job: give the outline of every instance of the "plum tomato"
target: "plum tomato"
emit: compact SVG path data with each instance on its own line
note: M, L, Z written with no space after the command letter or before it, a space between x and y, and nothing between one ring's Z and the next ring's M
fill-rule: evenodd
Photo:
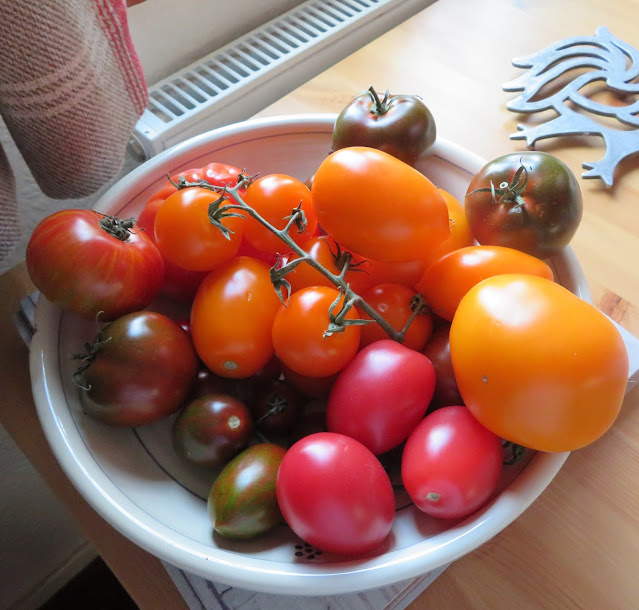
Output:
M276 488L277 474L286 451L283 447L272 443L262 443L249 447L234 457L223 469L213 484L207 502L209 517L216 533L228 539L243 540L254 538L265 533L282 522L282 515L278 504Z
M481 425L464 406L447 406L427 415L413 430L404 446L401 463L402 482L409 496L418 509L433 517L448 519L464 518L479 509L494 494L502 469L503 453L501 439Z
M272 328L273 345L277 356L284 365L296 373L310 377L328 377L342 370L355 355L359 347L360 335L360 326L347 325L342 332L335 332L329 336L325 334L329 327L329 309L340 297L340 292L335 288L320 286L313 286L301 290L291 295L288 305L280 307L275 317ZM352 308L345 316L346 321L357 319L356 311ZM337 314L343 300L341 296L341 300L333 312Z
M208 467L222 467L247 446L253 431L253 423L251 413L241 401L227 394L209 394L196 399L184 407L173 422L172 431L172 442L176 453L192 463Z
M571 451L589 444L605 433L619 414L627 384L629 363L627 351L621 334L607 316L560 285L541 277L519 274L503 274L486 279L469 290L460 303L450 328L450 349L452 362L460 393L471 413L487 428L504 439L528 448L544 451Z
M82 363L73 379L80 389L83 408L88 415L107 424L122 426L137 426L164 418L181 407L197 374L198 361L191 339L186 331L175 321L159 313L148 311L142 311L123 315L104 327L99 333L88 354L81 356Z
M327 408L327 425L329 431L346 435L359 441L376 455L386 452L403 442L426 413L434 391L435 377L433 365L424 354L410 349L392 340L380 340L362 349L340 374L330 392Z
M394 262L418 260L420 252L426 244L440 244L450 236L448 209L443 196L432 182L417 170L383 151L365 147L350 147L335 151L321 163L315 175L312 193L313 203L318 220L325 231L344 247L369 259Z
M449 339L450 323L444 323L435 330L422 351L429 359L433 365L435 373L435 390L429 407L431 411L444 406L463 405L463 400L459 392L451 360Z
M198 355L210 370L221 377L240 378L249 377L262 369L273 356L273 343L271 332L274 318L280 306L280 301L271 283L269 268L264 262L248 257L236 257L208 274L202 282L193 301L191 312L191 332Z
M359 555L375 551L385 540L391 529L395 513L395 503L393 489L388 475L377 458L363 445L350 437L328 432L320 432L304 437L289 448L279 468L276 490L280 509L287 523L296 534L306 542L323 551L346 555Z
M362 298L389 323L391 327L397 331L401 331L404 327L413 313L414 301L417 294L414 290L399 284L381 284L373 287L363 293ZM419 351L424 348L433 330L432 316L424 311L417 314L406 332L404 337L403 346ZM361 326L360 348L382 339L389 339L389 334L376 322ZM365 319L371 319L364 311L360 310L360 318Z
M387 91L381 100L372 85L368 90L358 95L341 111L336 120L332 137L332 151L353 146L366 146L382 150L410 165L414 164L420 155L432 145L436 138L436 124L431 112L418 95L392 95Z
M124 220L86 209L68 209L46 216L34 229L26 248L26 264L29 275L36 288L50 301L63 309L92 320L108 321L149 306L162 287L165 271L162 257L156 246L144 231L138 231L132 218Z
M471 287L488 277L509 273L522 273L534 275L550 280L554 279L552 269L544 261L515 249L498 246L480 246L475 245L455 250L445 255L427 268L421 280L417 283L416 288L422 295L431 311L442 318L451 321L462 298Z
M572 239L581 221L583 208L582 196L578 182L572 171L558 158L548 153L537 151L524 151L510 153L488 162L473 178L466 193L465 204L466 215L471 232L480 244L504 246L517 249L542 259L550 257L561 251Z

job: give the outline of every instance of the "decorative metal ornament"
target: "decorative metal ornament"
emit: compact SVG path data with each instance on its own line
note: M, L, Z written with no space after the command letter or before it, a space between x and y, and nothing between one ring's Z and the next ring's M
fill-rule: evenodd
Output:
M557 42L538 52L512 61L515 67L527 69L526 73L502 86L505 91L522 93L506 105L509 110L520 113L534 113L549 110L556 112L556 117L537 125L517 124L518 131L509 137L514 140L525 140L529 148L538 140L560 136L595 135L602 137L606 148L605 154L599 161L582 163L585 171L582 178L599 178L608 186L612 185L615 168L623 159L639 151L639 100L636 95L639 91L639 51L611 34L606 27L599 27L593 36L567 38ZM594 82L610 94L604 102L592 100L584 90L588 86L592 89ZM569 81L572 72L576 75Z

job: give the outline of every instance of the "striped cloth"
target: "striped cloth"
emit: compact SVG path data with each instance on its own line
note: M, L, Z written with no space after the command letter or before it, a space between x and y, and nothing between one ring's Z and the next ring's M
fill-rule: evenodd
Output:
M127 142L148 101L148 92L142 69L129 34L125 0L0 0L0 114L10 135L41 190L46 196L56 199L77 199L93 194L117 175L123 163ZM20 219L14 179L4 153L0 149L0 262L4 259L20 239Z

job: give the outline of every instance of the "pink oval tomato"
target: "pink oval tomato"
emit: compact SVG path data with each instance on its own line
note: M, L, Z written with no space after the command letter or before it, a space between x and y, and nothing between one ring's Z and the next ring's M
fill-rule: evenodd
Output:
M503 451L500 438L482 426L464 406L447 406L426 416L413 431L407 440L403 451L401 469L402 481L410 498L420 510L434 517L449 519L464 518L480 508L494 493L502 470Z
M347 436L326 432L310 434L297 442L286 453L280 465L276 486L279 507L287 523L296 534L306 542L324 551L347 555L357 555L370 552L380 546L390 531L395 515L394 495L390 479L378 459L362 444Z
M410 349L392 340L380 340L362 349L340 374L330 392L327 408L327 425L329 431L344 434L358 440L376 455L386 452L405 440L426 412L434 392L435 380L433 365L424 354Z

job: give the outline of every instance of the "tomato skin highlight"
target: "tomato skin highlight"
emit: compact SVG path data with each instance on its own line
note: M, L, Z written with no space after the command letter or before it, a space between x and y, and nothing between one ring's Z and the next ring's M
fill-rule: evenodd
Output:
M402 443L425 414L434 392L435 378L433 366L426 356L391 340L380 340L361 350L338 377L330 392L327 407L327 426L329 431L346 435L359 441L377 456L384 453Z
M406 442L402 455L401 475L404 486L411 499L420 510L434 517L446 519L458 519L470 515L482 506L495 491L502 469L503 450L500 438L482 426L464 406L447 406L427 415L415 428Z
M612 424L620 411L628 378L628 355L622 337L614 325L604 314L563 287L546 279L530 275L505 274L486 279L472 288L461 301L450 328L450 352L458 388L468 409L484 426L506 440L536 450L562 452L581 448L600 438Z
M367 258L382 261L413 261L418 259L420 252L427 243L439 244L449 237L449 216L444 198L431 181L415 169L383 151L364 147L351 147L335 151L322 162L315 175L312 190L313 203L318 221L325 231L346 248Z
M69 209L46 216L34 229L26 248L26 265L31 280L46 298L63 309L74 313L84 318L94 320L99 315L101 321L111 321L125 314L143 309L148 306L160 291L164 278L164 264L159 251L144 231L136 231L135 226L123 242L106 231L99 224L104 215L90 210Z
M198 289L191 308L191 332L197 353L210 370L221 377L244 378L257 373L268 363L274 354L271 332L273 320L280 306L280 301L271 283L268 264L249 257L237 257L207 275Z
M359 442L343 435L326 432L318 432L302 438L291 447L283 458L278 474L276 487L279 506L286 521L293 531L306 542L324 551L353 556L371 552L381 545L390 531L395 515L395 503L393 490L389 477L376 457Z

